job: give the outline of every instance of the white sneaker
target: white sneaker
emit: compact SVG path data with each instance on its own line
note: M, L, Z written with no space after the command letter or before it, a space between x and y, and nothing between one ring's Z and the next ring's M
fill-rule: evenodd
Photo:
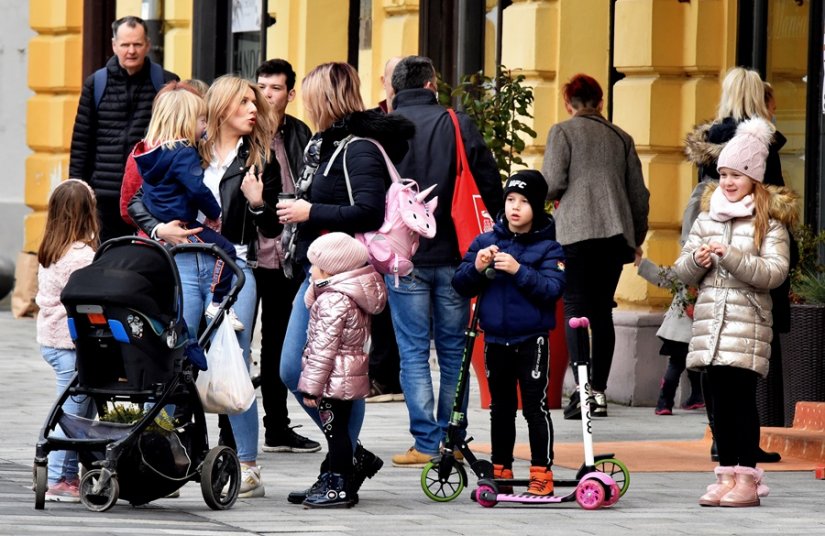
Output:
M240 488L238 498L256 498L265 496L265 489L261 477L260 466L253 466L241 465L241 477Z
M234 309L231 308L226 311L225 321L229 321L232 328L236 331L243 331L245 327L235 314ZM205 315L208 319L214 318L220 311L219 305L215 303L210 303L210 305L206 308Z

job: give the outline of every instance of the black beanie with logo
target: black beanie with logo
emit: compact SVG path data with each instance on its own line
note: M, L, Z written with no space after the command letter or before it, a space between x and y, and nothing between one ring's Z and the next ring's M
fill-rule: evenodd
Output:
M534 170L521 170L506 180L504 187L504 196L505 202L509 193L514 192L524 195L532 209L534 219L542 219L541 217L545 212L545 202L548 191L548 185L542 174L538 171Z

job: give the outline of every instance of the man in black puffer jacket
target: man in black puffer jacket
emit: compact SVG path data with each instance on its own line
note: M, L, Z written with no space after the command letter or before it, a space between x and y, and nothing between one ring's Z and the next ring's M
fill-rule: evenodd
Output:
M397 287L394 278L387 276L388 297L401 359L401 382L410 419L410 430L415 443L407 452L393 456L393 465L410 467L421 466L439 452L439 444L443 440L452 408L464 345L464 331L469 319L469 300L457 294L451 284L454 272L461 260L451 209L456 179L456 130L446 109L437 103L435 69L429 57L409 56L399 62L392 75L392 87L395 92L392 114L408 118L415 126L415 134L409 145L409 151L397 167L402 177L414 178L422 191L435 183L438 205L434 212L437 232L433 239L421 238L419 249L412 259L415 267L412 274L401 278ZM458 113L459 127L469 165L482 198L490 214L495 216L503 207L503 194L500 175L493 156L471 119L464 114ZM430 333L435 341L440 375L440 384L437 402L432 383L429 361L430 349Z
M134 230L121 219L119 208L120 193L126 159L134 145L143 138L150 119L153 100L158 91L150 77L151 61L146 56L150 48L145 21L137 17L127 16L112 23L114 56L105 65L107 72L105 88L99 102L95 102L94 74L85 79L73 129L69 171L70 177L83 179L93 187L97 198L101 242L119 236L131 235ZM163 83L179 79L174 73L163 71Z

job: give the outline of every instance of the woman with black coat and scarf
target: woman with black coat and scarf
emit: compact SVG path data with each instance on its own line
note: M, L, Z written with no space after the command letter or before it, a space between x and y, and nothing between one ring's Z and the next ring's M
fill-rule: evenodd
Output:
M306 170L298 187L305 197L278 203L277 214L282 224L297 225L294 259L308 273L309 268L306 253L311 242L331 230L352 234L377 230L384 221L386 191L392 181L381 151L369 140L351 140L352 136L374 139L380 143L392 160L397 161L406 153L407 141L414 133L414 125L402 117L385 115L378 111L364 111L358 74L350 65L343 63L329 63L318 66L305 77L302 85L304 104L309 118L319 131L310 142L305 152ZM371 478L383 466L383 461L360 445L358 438L364 417L365 400L354 400L349 416L348 430L353 450L354 462L351 467L330 467L330 459L324 459L317 482L307 489L289 494L288 501L313 506L351 506L358 501L357 493L366 478ZM309 315L303 300L311 281L307 276L297 293L283 346L281 361L281 379L326 436L327 432L317 408L305 406L303 394L298 391L303 349L306 343ZM345 164L349 180L349 187L345 178ZM308 187L304 180L312 180Z

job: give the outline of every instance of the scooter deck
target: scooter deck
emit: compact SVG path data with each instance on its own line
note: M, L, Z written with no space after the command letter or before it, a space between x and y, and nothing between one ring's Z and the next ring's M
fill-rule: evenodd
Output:
M489 492L483 491L480 494L482 500L493 501L500 503L540 504L560 503L569 502L573 502L576 500L575 491L565 495L538 496L530 495L525 493L519 494L493 494Z

